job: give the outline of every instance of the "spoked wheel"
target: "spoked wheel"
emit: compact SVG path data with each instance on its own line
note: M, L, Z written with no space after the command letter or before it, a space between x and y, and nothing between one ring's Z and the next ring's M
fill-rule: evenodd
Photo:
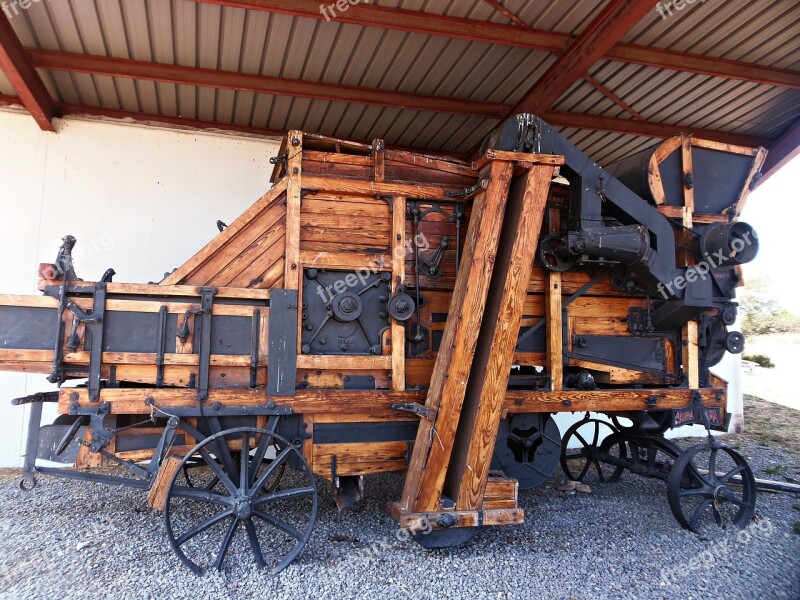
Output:
M687 449L676 461L668 481L668 499L671 510L682 527L698 533L714 524L723 527L729 522L739 527L747 526L754 512L756 500L756 482L750 467L742 456L730 448L719 445L700 444Z
M182 465L182 471L185 484L191 487L199 489L210 490L217 488L221 490L224 489L214 472L200 456L194 456ZM270 488L265 491L272 491L280 482L286 469L286 463L282 463L278 468L278 472L270 482ZM271 459L266 457L262 460L266 463L270 463ZM216 463L220 464L219 459Z
M281 571L300 553L310 537L317 513L317 493L314 477L303 455L288 441L263 429L243 427L222 431L203 440L184 459L169 487L164 515L165 525L170 544L183 563L199 574L209 567L221 569L228 554L236 560L249 553L259 567L270 567L273 574ZM191 467L193 485L189 485L183 470L187 462L202 460L206 468ZM291 461L299 468L285 475L285 465ZM269 449L279 448L273 460L265 460Z
M614 426L607 422L599 419L588 418L575 423L568 429L563 438L561 456L560 461L564 472L571 481L582 481L613 482L618 481L625 468L611 463L605 457L614 456L618 459L627 459L627 450L624 442L621 438L617 441L609 444L601 443L601 440L610 439L617 431Z

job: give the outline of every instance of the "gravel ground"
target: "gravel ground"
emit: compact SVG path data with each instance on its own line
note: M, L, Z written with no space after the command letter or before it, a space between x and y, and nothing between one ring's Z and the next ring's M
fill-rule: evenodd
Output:
M791 531L800 514L793 506L800 500L789 495L760 494L757 511L760 520L742 533L737 529L717 530L703 538L679 529L670 512L663 483L625 474L620 483L595 485L593 495L566 495L555 490L556 476L543 487L520 494L526 517L525 525L493 528L476 537L462 548L428 552L415 544L396 541L394 523L386 514L385 505L400 496L402 476L379 475L367 479L367 500L353 509L339 514L326 490L321 489L319 515L313 537L297 561L276 577L268 575L246 560L204 576L195 576L181 565L166 542L161 515L147 510L143 491L44 478L33 493L25 494L16 487L17 472L4 471L0 477L0 598L47 598L79 595L88 597L162 598L331 597L354 598L533 598L582 599L623 598L714 598L735 599L800 598L800 536ZM778 462L785 468L781 476L800 477L800 463L779 450L740 440L730 440L750 459L757 477L770 477L763 471Z

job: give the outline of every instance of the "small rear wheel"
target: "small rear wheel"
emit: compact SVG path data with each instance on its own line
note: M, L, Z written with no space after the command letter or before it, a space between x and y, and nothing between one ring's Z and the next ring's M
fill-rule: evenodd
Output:
M756 503L756 483L752 471L744 458L728 447L714 443L693 446L680 455L672 468L668 482L668 501L674 516L681 526L696 533L715 525L723 527L729 522L741 528L749 523L754 512Z
M586 418L572 425L564 435L560 460L563 471L569 480L584 482L597 482L601 483L618 481L624 470L623 466L611 463L607 457L612 456L619 460L626 460L628 455L625 442L620 437L615 443L612 437L617 433L617 429L607 421L593 418ZM607 439L610 443L603 442Z

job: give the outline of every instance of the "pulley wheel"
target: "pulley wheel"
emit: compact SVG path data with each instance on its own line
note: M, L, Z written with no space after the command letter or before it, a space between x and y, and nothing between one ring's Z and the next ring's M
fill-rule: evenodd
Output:
M559 430L553 418L549 414L536 413L512 414L500 423L491 465L492 469L502 470L505 475L518 480L520 489L530 489L542 484L550 477L558 465L561 452L561 439Z

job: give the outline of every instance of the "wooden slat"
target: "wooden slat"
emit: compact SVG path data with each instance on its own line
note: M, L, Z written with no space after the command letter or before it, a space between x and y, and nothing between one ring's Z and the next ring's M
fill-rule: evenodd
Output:
M563 389L563 349L561 272L547 271L547 286L545 292L546 344L547 368L551 378L551 389L555 391ZM550 209L549 217L550 232L558 232L560 225L560 212L556 209Z
M705 406L725 408L725 390L718 388L704 388L699 390L685 389L622 389L585 391L579 390L566 390L555 393L547 391L538 392L522 391L507 391L503 407L509 413L583 412L587 411L620 412L635 410L661 410L686 407L691 404L694 390L699 393ZM649 405L654 398L656 405Z
M392 249L392 270L393 288L396 292L399 283L405 281L406 273L405 267L406 241L406 199L402 196L394 196L393 201L391 245ZM392 319L391 330L391 360L392 377L391 388L396 391L401 391L405 389L405 378L406 328L404 323Z
M293 130L288 133L287 181L286 206L285 266L284 279L286 289L298 290L300 285L300 238L301 218L300 214L301 206L302 176L302 151L303 131Z
M461 482L456 505L457 511L481 508L510 372L524 305L525 291L529 281L543 219L553 167L544 165L533 167L522 182L515 182L504 220L503 231L494 271L473 369L480 371L485 363L485 375L478 381L469 380L460 429L469 438L462 468L457 453L451 461L450 469L457 469Z
M402 497L402 504L412 511L431 510L438 505L464 399L465 388L475 351L478 331L482 318L506 205L513 167L511 162L495 161L480 178L490 180L488 188L476 198L465 241L464 250L451 302L450 314L436 361L425 406L438 411L435 423L425 420L420 426Z
M390 196L396 194L400 194L410 198L423 198L441 200L450 199L446 192L463 192L463 187L448 185L439 186L429 185L415 185L407 183L383 183L351 180L340 178L316 176L306 176L303 183L307 188L336 193L369 196Z
M331 466L333 458L336 458L336 474L341 476L354 475L363 475L404 470L406 466L407 443L403 441L392 441L390 442L381 442L338 444L313 444L313 469L314 473L327 479L331 479Z

